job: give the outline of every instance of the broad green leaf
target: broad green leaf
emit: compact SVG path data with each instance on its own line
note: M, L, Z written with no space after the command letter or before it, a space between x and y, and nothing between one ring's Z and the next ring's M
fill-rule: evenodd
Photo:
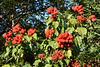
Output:
M32 51L32 44L29 44L29 47Z
M87 34L87 29L83 27L77 27L76 31L81 35L83 35L83 36Z
M26 64L22 67L32 67L29 63L24 63Z
M46 57L46 60L49 64L52 57L48 57L47 59Z
M59 22L55 21L51 23L55 26L53 27L56 28L59 26Z
M46 20L47 27L51 22L51 19L47 19L49 20Z
M1 67L10 67L10 65L8 64L6 64Z
M52 67L52 65L48 64L46 64L45 67Z
M65 30L70 34L72 34L74 30L74 28L73 27L69 27Z
M68 59L64 59L64 60L66 63L68 67L70 60Z
M34 37L37 41L37 34L35 32L32 36L33 36L33 39Z
M61 67L63 67L63 64L62 60L58 60L59 64L60 62Z
M57 29L55 29L55 33L54 33L57 37L59 35L59 31L58 33Z
M55 67L59 67L57 64L53 64L54 66Z
M79 47L82 43L82 37L80 36L76 36L77 41L79 45Z
M49 45L54 49L58 48L58 43L55 41L49 41Z
M70 23L75 25L77 23L76 20L77 19L70 19L69 21Z
M32 64L36 66L34 67L38 67L38 66L41 61L42 60L37 60Z
M69 59L72 55L72 51L70 50L68 50L67 55Z
M10 52L10 48L8 46L6 49L6 53L4 57L8 56Z
M23 36L29 43L32 39L33 38L28 36L28 35L24 35L26 36Z
M71 19L72 15L73 14L69 14L67 18L67 19Z

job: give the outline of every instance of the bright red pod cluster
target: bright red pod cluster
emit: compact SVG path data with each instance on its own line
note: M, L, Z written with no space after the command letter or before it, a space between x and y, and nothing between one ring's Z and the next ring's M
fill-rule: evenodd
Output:
M73 45L72 41L73 37L71 33L70 35L66 30L66 32L59 35L56 39L56 41L57 41L59 45L58 44L59 49L60 47L63 48L64 48L64 45L66 45L68 49L71 49L72 44Z
M89 15L89 19L92 19L93 23L95 20L96 22L95 15L91 15L90 17Z
M8 42L4 42L6 43L3 45L8 46Z
M18 32L21 34L21 33L25 33L26 31L26 29L22 29Z
M32 36L36 31L36 29L29 29L28 32L28 36Z
M62 50L57 51L57 49L54 53L53 51L52 61L62 60L65 56L61 51Z
M5 32L3 37L9 42L11 39L10 35L11 36L12 36L12 32L10 31L6 33Z
M12 32L17 33L21 30L20 25L18 24L15 26L11 28L13 29Z
M60 13L57 11L57 8L52 8L54 7L51 8L50 6L48 10L46 10L48 14L51 14L50 18L53 18L51 20L52 23L54 21L53 17L56 17L56 14Z
M40 60L43 61L45 60L45 56L43 52L42 54L38 54L38 57L42 59Z
M78 60L74 60L76 61L72 60L70 65L67 67L81 67L78 62Z
M22 41L23 34L18 35L17 33L16 37L13 37L12 44L20 44L23 40Z
M81 16L77 16L77 20L76 21L80 23L83 21L86 21L88 19L82 15Z
M82 15L84 13L83 10L82 5L77 5L74 7L72 7L72 10L79 12L78 13Z
M45 34L46 38L52 38L52 35L55 31L51 29L49 30L48 28L45 32L46 36Z

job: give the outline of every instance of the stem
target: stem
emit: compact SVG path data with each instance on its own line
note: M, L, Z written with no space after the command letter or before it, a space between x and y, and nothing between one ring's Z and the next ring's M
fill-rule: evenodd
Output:
M53 48L51 48L50 54L50 58L52 56Z

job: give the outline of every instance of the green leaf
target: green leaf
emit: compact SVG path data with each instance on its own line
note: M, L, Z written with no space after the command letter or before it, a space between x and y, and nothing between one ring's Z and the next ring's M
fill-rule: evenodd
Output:
M76 20L77 19L70 19L69 21L70 23L75 25L77 23Z
M80 36L76 36L76 39L79 45L79 47L82 43L82 37Z
M36 66L34 67L37 67L41 61L42 60L37 60L32 64Z
M64 60L66 63L68 67L70 60L68 59L64 59Z
M46 60L49 64L52 57L48 57L47 59L46 57Z
M10 65L8 64L6 64L1 67L10 67Z
M49 20L46 20L47 27L51 22L51 19L47 19Z
M52 67L52 65L48 64L46 64L45 67Z
M57 64L53 64L54 66L55 67L59 67Z
M55 41L49 41L49 45L54 49L58 48L58 43Z
M54 33L57 37L59 35L59 31L58 33L57 29L55 29L55 33Z
M32 51L32 44L29 44L29 47Z
M72 15L73 14L69 14L67 18L67 19L71 19Z
M32 36L33 36L33 39L34 37L37 41L37 34L35 32Z
M77 27L76 32L77 32L81 35L83 36L87 34L87 29L83 27Z
M62 26L61 33L64 33L64 21L65 20L61 19L62 23Z
M60 62L61 67L63 67L63 64L62 60L58 60L59 64Z
M56 21L52 22L52 23L56 29L59 25L59 22Z
M67 55L69 59L72 55L72 51L70 50L68 50Z
M4 57L8 56L10 52L10 48L8 46L6 49L6 55L5 53Z
M29 43L32 39L33 38L28 36L28 35L24 35L26 36L23 36Z
M73 27L69 27L65 30L70 34L72 34L74 30L74 28Z
M22 67L32 67L29 63L24 63L26 64Z

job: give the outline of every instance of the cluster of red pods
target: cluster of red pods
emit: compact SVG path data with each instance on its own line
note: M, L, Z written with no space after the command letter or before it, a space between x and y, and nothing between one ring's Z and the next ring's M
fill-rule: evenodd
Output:
M73 45L72 41L73 37L71 33L70 35L66 30L66 32L59 35L56 39L56 41L57 41L59 45L58 44L59 49L60 47L63 48L64 48L65 44L69 50L70 49L71 49L72 44Z
M43 61L45 60L45 56L43 52L42 54L38 54L38 57L42 59L40 60Z
M52 61L62 60L65 56L61 51L62 50L57 51L57 49L54 53L53 51Z
M68 67L81 67L79 64L78 60L72 60ZM89 64L85 63L82 67L91 67Z
M89 18L90 19L94 22L95 20L96 22L95 15L90 15Z
M85 13L83 11L82 5L77 5L74 7L72 7L72 10L76 11L80 14L81 14Z
M76 21L80 23L83 21L86 21L88 19L81 14L85 13L83 11L82 5L77 5L74 7L72 7L72 11L73 10L79 13L81 16L77 16L77 20ZM89 20L90 18L93 22L96 21L95 16L95 15L91 15L90 17L89 15Z
M45 34L46 38L52 38L52 35L55 31L51 29L49 30L48 28L45 32L46 36Z
M57 8L50 7L48 8L50 9L46 10L48 14L51 14L50 18L53 18L51 20L52 23L54 20L53 16L54 17L56 17L56 14L60 13L57 11Z
M12 27L12 31L10 31L6 33L5 32L3 37L6 39L7 42L5 42L5 46L8 46L8 42L12 39L12 44L19 44L24 41L22 40L23 36L23 35L26 31L26 29L21 29L19 24L17 24L17 25ZM29 29L28 32L28 36L29 36L33 35L36 31L36 29ZM14 38L12 35L13 33L17 33L17 34ZM19 36L18 34L19 32Z
M77 16L77 20L76 21L80 23L83 21L86 21L88 19L82 15L81 16Z

